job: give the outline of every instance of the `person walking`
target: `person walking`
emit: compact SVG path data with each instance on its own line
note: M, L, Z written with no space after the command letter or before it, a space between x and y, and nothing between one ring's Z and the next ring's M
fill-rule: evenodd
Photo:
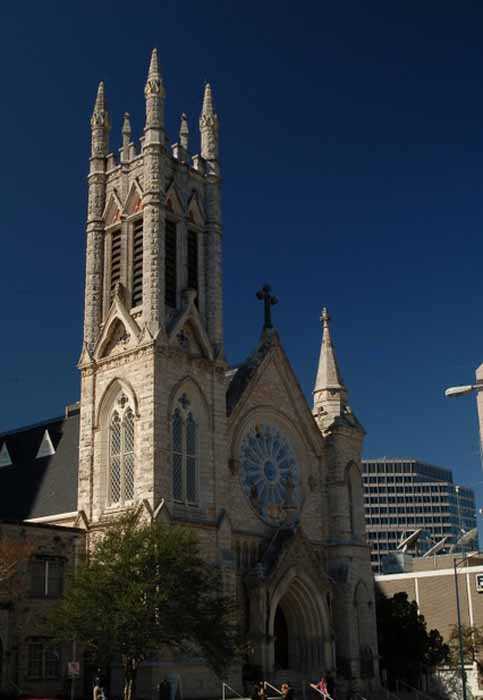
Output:
M265 689L263 681L259 681L254 685L253 690L251 696L251 700L265 700Z
M294 693L293 689L289 684L288 682L284 682L281 686L281 692L283 700L294 700Z
M312 688L325 699L330 697L327 686L326 676L322 675L318 683L314 684L310 682L310 687Z

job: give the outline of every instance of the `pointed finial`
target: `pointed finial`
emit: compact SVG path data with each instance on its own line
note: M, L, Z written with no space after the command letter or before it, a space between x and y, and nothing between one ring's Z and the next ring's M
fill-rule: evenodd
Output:
M96 97L95 106L95 111L105 109L105 88L104 81L101 80L99 83Z
M205 85L203 101L202 113L210 116L214 116L214 110L212 89L210 84L208 81Z
M129 159L129 146L131 138L131 131L130 116L127 112L124 114L124 118L122 128L122 147L121 151L122 155L122 161L126 163Z
M181 116L181 121L179 133L179 142L182 147L187 151L188 151L189 134L189 130L188 126L187 117L184 112Z
M153 48L151 55L149 69L148 74L148 78L160 78L160 73L158 57L158 53L156 48Z
M122 134L128 137L132 136L131 135L130 113L126 112L125 112L124 117L122 129Z
M207 161L218 161L218 118L214 108L213 95L210 83L206 83L204 91L202 111L200 117L199 123L201 135L201 156ZM211 163L211 170L212 174L219 174L218 163Z
M164 90L161 79L158 58L157 49L153 49L151 56L146 85L145 86L145 97L161 95L164 96Z
M106 155L108 151L108 135L110 127L109 115L107 109L105 94L104 82L100 81L97 91L95 103L91 119L92 141L91 148L92 156L98 157L102 157Z
M144 92L146 100L146 117L145 130L158 130L163 129L164 123L164 105L165 89L161 78L159 66L157 49L153 49L151 56L147 79L145 86ZM155 141L160 137L156 136ZM151 133L150 138L154 136Z
M107 108L105 94L105 89L104 82L100 81L98 86L95 103L91 119L91 124L92 128L99 126L104 126L107 118Z
M320 319L322 321L323 327L324 329L328 329L328 324L330 320L330 316L329 315L326 307L323 307Z

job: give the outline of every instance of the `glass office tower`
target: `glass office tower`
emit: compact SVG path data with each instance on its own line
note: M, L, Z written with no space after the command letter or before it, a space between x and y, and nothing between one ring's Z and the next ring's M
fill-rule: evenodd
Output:
M366 523L368 538L372 549L371 558L374 573L381 573L381 560L384 555L396 549L400 541L412 531L421 528L431 537L422 538L426 544L435 543L448 534L448 544L454 544L462 536L462 530L467 531L477 526L474 494L473 490L453 483L452 472L448 469L434 466L415 459L404 459L381 458L362 460L362 466ZM478 542L473 541L466 549L478 549Z

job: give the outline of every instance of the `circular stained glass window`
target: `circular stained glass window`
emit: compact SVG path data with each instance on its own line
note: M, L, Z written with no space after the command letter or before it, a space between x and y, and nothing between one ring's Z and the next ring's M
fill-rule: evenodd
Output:
M273 525L280 525L289 519L299 508L301 498L300 481L300 472L292 446L286 436L274 425L258 425L250 429L243 437L240 449L240 474L242 487L251 504L266 522Z

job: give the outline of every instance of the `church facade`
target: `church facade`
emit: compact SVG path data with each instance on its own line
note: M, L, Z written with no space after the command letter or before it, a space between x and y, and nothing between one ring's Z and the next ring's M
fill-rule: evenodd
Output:
M235 598L246 640L245 668L267 679L317 679L323 671L334 671L341 686L369 687L378 676L373 580L365 529L360 459L364 430L351 411L333 347L328 313L322 313L323 337L312 403L309 407L271 320L271 307L276 301L266 286L258 293L265 306L265 322L257 347L239 367L230 370L224 352L222 301L222 232L218 124L211 87L206 84L199 123L201 154L190 157L188 121L182 116L178 143L169 146L164 126L165 90L154 49L145 86L146 122L139 149L132 140L128 114L124 118L119 160L109 149L110 120L103 83L99 87L91 121L92 143L89 173L84 335L79 367L81 375L80 413L76 409L49 434L49 425L35 427L40 441L51 440L43 459L48 493L30 500L21 515L26 519L84 528L88 535L125 510L141 506L147 516L194 527L204 556L221 567L226 591ZM152 684L166 663L181 674L185 696L213 696L219 693L219 683L196 661L171 659L152 673ZM17 434L0 436L0 481L14 489ZM79 459L62 474L62 452L72 451L74 443ZM230 674L230 684L241 690L242 665ZM62 488L55 486L68 473L72 482ZM0 498L0 518L10 514Z

